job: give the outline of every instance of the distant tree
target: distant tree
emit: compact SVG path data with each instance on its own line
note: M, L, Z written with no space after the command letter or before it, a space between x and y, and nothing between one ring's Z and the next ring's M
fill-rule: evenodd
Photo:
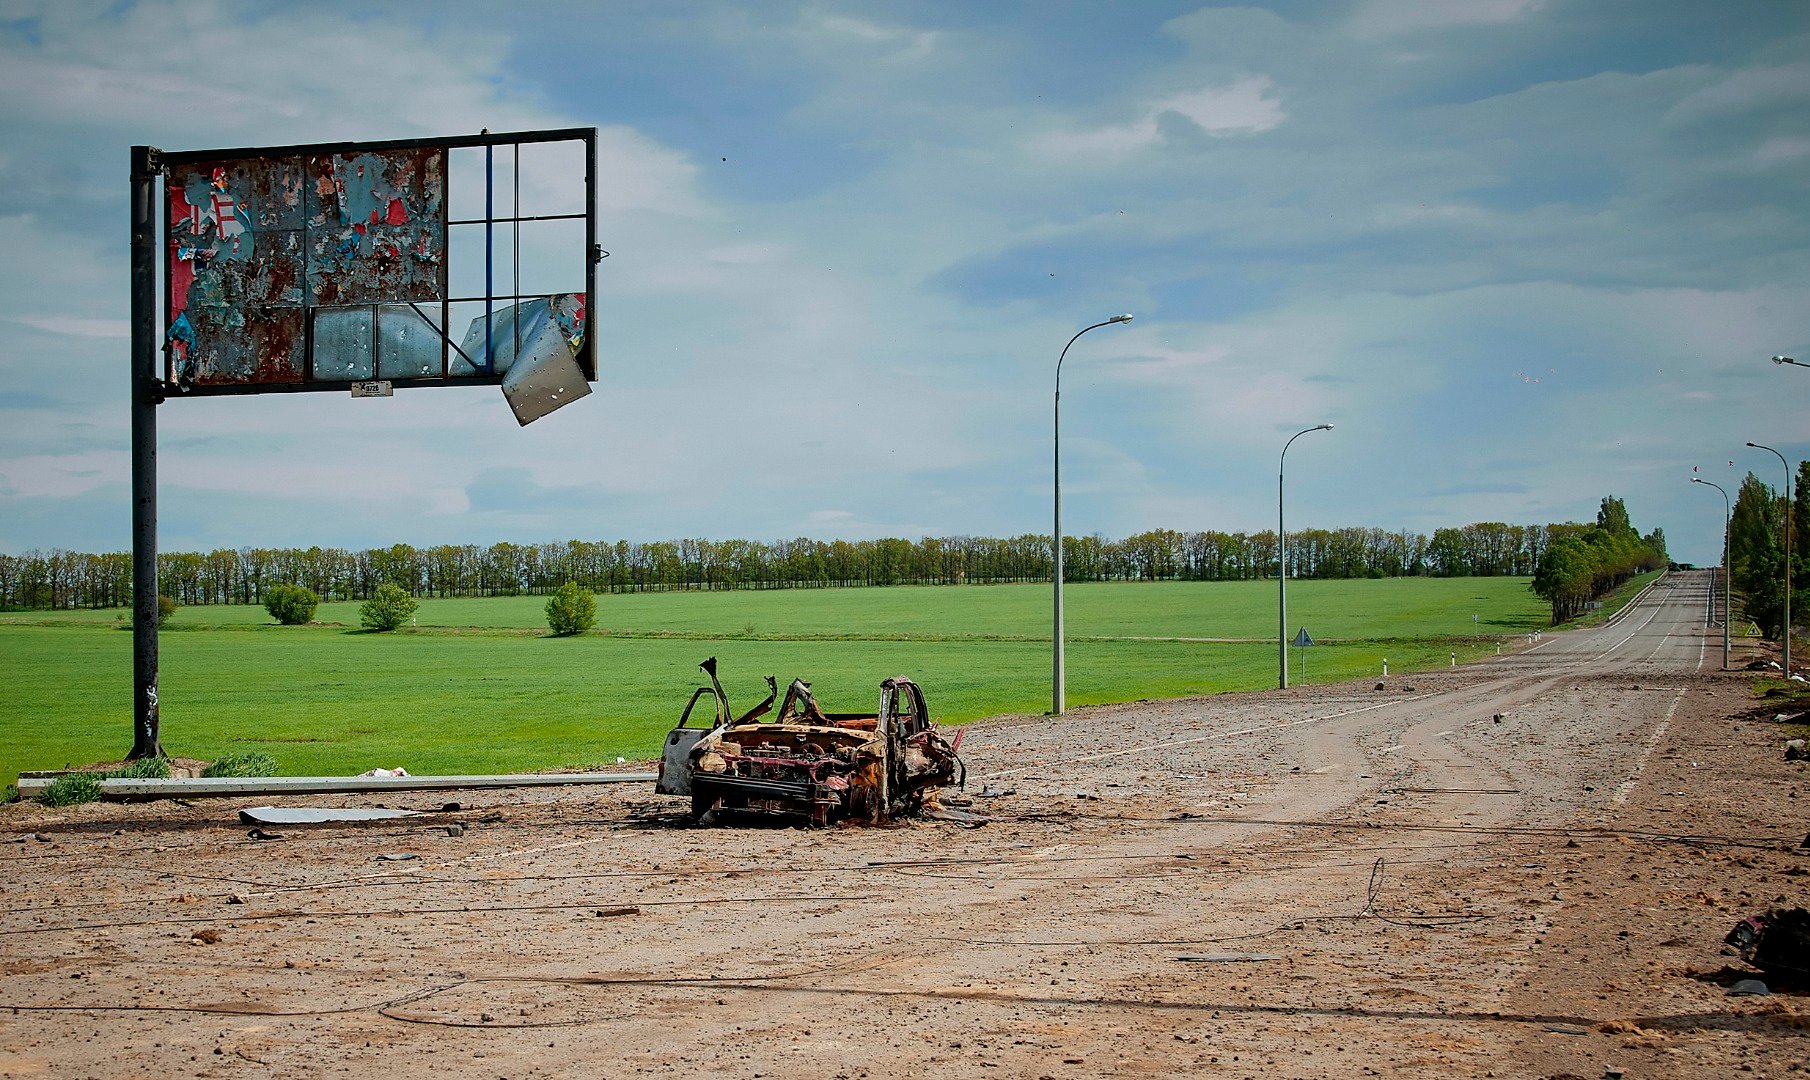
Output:
M418 609L418 601L394 583L385 582L378 585L370 598L360 606L360 621L362 626L377 631L393 631L408 622Z
M160 624L173 616L178 608L177 602L168 595L160 594L157 601L158 613L158 620Z
M1623 501L1615 496L1606 496L1601 502L1597 519L1597 527L1602 529L1612 538L1632 537L1637 535Z
M1596 525L1551 525L1547 531L1550 539L1538 561L1530 588L1551 604L1554 625L1579 615L1589 601L1603 596L1636 574L1666 566L1665 536L1659 528L1643 539L1632 524L1621 500L1612 496L1603 498Z
M1782 498L1750 472L1740 486L1732 511L1729 530L1729 567L1733 590L1742 594L1746 615L1770 636L1778 634L1783 622L1784 559Z
M581 587L576 582L568 581L555 592L546 604L545 610L550 628L556 636L567 636L581 633L594 625L596 620L596 604L594 595L590 589Z
M282 625L304 625L312 620L319 604L320 597L311 590L296 584L282 583L269 587L265 592L264 605L268 613Z
M1452 528L1443 528L1436 530L1427 548L1426 560L1435 576L1447 577L1468 575L1469 570L1463 535L1460 530Z

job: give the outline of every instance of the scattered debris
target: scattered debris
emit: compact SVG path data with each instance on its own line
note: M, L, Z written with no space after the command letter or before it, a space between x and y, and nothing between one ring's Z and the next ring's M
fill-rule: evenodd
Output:
M1770 996L1771 992L1766 983L1756 979L1743 979L1733 984L1728 991L1728 996Z
M1803 738L1789 739L1784 745L1785 751L1784 758L1788 761L1810 760L1810 747Z
M418 816L418 811L383 808L323 808L266 806L241 809L238 815L241 823L263 825L305 825L368 821Z
M361 778L408 778L411 774L404 768L399 766L393 769L376 768L357 775Z
M637 906L624 906L593 910L593 916L597 918L607 918L637 915L641 913L641 909Z
M381 861L407 861L419 859L419 855L415 853L403 852L397 853L380 853L375 857Z
M1582 1036L1588 1034L1585 1029L1562 1024L1550 1024L1543 1027L1545 1032L1570 1036Z
M221 940L221 934L216 930L209 928L202 928L191 932L191 944L205 944L209 945L216 944Z
M1737 923L1724 940L1741 959L1768 973L1810 976L1810 911L1798 906L1790 909L1775 908Z
M717 676L714 656L700 665L711 685L697 688L665 744L655 789L660 794L691 795L694 819L718 808L768 810L805 816L812 825L826 825L837 819L880 825L897 816L918 813L931 789L965 782L965 770L951 745L932 724L920 688L903 676L882 681L877 711L857 713L824 713L804 679L793 679L774 720L765 719L778 695L776 678L768 676L769 695L762 703L735 720ZM688 727L689 717L706 694L714 697L715 723L710 729Z
M1275 961L1283 959L1280 955L1273 954L1237 952L1239 953L1179 954L1173 958L1178 961L1193 963L1246 963Z
M1011 796L1017 794L1016 788L997 789L991 783L987 783L976 796L983 798L991 798Z
M987 816L940 805L928 805L919 813L923 819L952 823L968 828L977 828L990 823L993 819Z
M287 839L283 835L268 832L261 828L252 828L247 834L248 838L254 841L281 841Z

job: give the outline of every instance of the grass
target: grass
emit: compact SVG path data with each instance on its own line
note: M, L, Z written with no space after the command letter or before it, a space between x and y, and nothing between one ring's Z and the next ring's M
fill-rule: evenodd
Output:
M543 597L423 601L418 631L376 635L332 626L277 627L259 607L184 608L161 635L163 747L180 756L216 759L235 753L268 753L290 774L340 774L401 765L416 773L493 772L587 764L652 756L698 680L697 661L716 654L734 705L752 705L764 691L760 676L806 677L829 708L870 708L881 677L904 673L918 680L939 720L956 723L1005 712L1038 713L1049 707L1048 586L1023 586L646 594L600 597L598 633L558 639L543 636ZM1274 684L1275 583L1086 583L1067 591L1070 705L1255 689ZM1290 657L1293 681L1321 682L1376 674L1385 656L1397 674L1494 653L1496 640L1543 627L1547 611L1519 579L1408 579L1381 581L1290 583L1290 631L1305 625L1321 645ZM0 775L118 757L130 743L131 636L110 612L60 612L0 616L0 663L9 673L0 724L7 733ZM337 622L349 605L323 605L318 618Z
M241 752L236 750L216 758L201 772L203 778L250 778L274 776L278 773L277 763L271 756L260 751Z
M101 781L114 778L137 779L168 779L172 772L168 759L163 757L146 757L111 770L74 772L57 777L37 796L37 801L48 806L59 807L97 801L101 798Z
M599 596L597 633L621 636L665 636L783 640L886 637L902 639L999 638L1048 641L1051 591L1047 584L611 594ZM1289 584L1290 631L1305 625L1314 638L1437 638L1456 635L1524 633L1544 626L1548 607L1530 592L1525 578L1407 578L1381 581L1296 581ZM1065 589L1067 624L1071 637L1184 637L1274 640L1277 586L1273 580L1244 582L1081 583ZM422 599L416 627L546 631L545 596ZM165 632L258 627L283 631L260 605L185 607L165 625ZM123 609L0 613L0 625L129 625L129 612ZM322 603L315 616L318 624L358 627L358 601Z

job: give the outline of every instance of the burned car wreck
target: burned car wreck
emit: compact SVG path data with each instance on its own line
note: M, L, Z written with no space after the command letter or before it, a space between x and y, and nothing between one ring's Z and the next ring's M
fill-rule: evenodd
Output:
M815 826L841 821L878 825L921 809L931 789L965 782L965 771L952 744L931 724L921 689L907 677L895 677L881 682L878 706L874 712L826 713L817 704L806 681L794 678L772 718L778 681L769 675L767 700L737 718L733 714L711 658L700 664L710 685L697 688L664 745L656 792L691 797L693 818L701 818L712 810L757 810L799 815ZM712 726L692 726L692 714L707 696L715 706Z

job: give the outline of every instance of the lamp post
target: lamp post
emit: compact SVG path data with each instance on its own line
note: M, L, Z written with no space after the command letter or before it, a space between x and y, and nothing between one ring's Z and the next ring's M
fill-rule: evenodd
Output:
M1286 595L1287 566L1286 561L1286 534L1284 524L1284 513L1283 484L1287 450L1294 440L1312 431L1332 430L1333 425L1328 423L1314 426L1298 432L1285 443L1279 459L1278 482L1278 561L1279 599L1279 689L1288 689L1288 666L1287 651L1288 645Z
M1062 363L1068 349L1085 333L1103 326L1133 321L1133 314L1125 313L1086 327L1074 335L1061 351L1056 368L1053 419L1053 632L1052 701L1051 716L1061 716L1065 709L1065 660L1063 594L1064 577L1063 538L1061 518L1060 471L1060 376Z
M1729 534L1731 519L1731 506L1728 494L1721 486L1697 477L1692 477L1692 482L1714 488L1720 492L1725 502L1725 516L1724 545L1721 562L1721 571L1723 602L1723 669L1727 671L1730 661L1730 618L1728 580L1728 560Z
M1783 647L1782 666L1784 676L1789 679L1791 672L1791 579L1792 575L1791 482L1791 472L1789 463L1779 451L1771 447L1749 441L1746 445L1751 448L1762 449L1775 454L1780 460L1785 472L1784 501L1784 528L1785 538Z
M1779 355L1772 357L1772 361L1777 365L1790 365L1802 367L1810 367L1810 363L1800 361L1787 356Z

